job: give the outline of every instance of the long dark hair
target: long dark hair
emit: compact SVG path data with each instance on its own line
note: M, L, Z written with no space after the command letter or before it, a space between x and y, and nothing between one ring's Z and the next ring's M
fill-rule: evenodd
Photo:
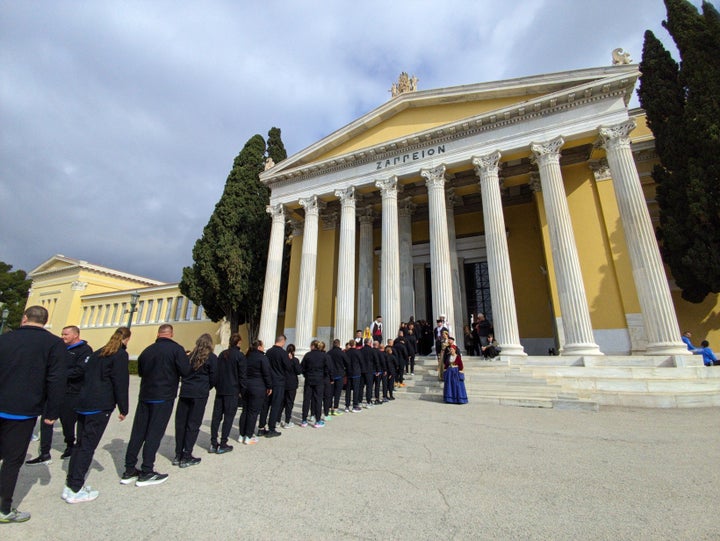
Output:
M204 365L213 350L213 340L209 333L204 333L197 339L195 347L189 356L190 362L192 366L193 370L197 370Z

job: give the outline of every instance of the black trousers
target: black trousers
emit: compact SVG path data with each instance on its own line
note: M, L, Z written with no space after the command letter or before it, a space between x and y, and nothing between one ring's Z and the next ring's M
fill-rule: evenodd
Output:
M243 415L245 418L245 423L241 430L241 436L248 437L254 436L255 430L260 412L267 393L265 387L249 387L246 393L247 398L244 404L244 410Z
M328 379L324 382L323 387L323 402L322 406L323 412L326 417L329 415L329 411L332 407L332 403L334 394L334 385L333 381Z
M172 413L175 400L168 400L160 403L151 403L139 401L136 410L125 458L125 465L126 471L135 468L142 447L142 457L141 472L146 473L152 473L154 466L155 458Z
M216 394L214 401L211 423L211 443L214 447L218 445L218 431L221 420L223 421L220 442L223 445L227 444L233 421L238 408L238 394L228 395L220 395Z
M308 413L311 412L317 423L321 418L322 410L323 382L311 385L306 383L304 387L304 391L302 409L302 420L306 421L308 417Z
M77 492L82 488L96 449L108 424L112 411L105 411L89 415L78 414L77 418L77 427L78 437L77 442L73 449L68 468L68 473L66 479L66 484L73 492Z
M262 406L259 419L259 426L264 428L267 424L270 431L274 431L281 416L284 399L284 392L285 388L284 383L281 385L273 384L272 389L272 394L266 397Z
M340 400L343 388L343 377L338 377L333 380L333 402L332 406L334 410L339 408Z
M2 462L0 469L0 511L5 514L9 513L11 509L12 499L17 482L19 471L25 459L37 417L25 420L13 420L0 418L0 458Z
M410 373L414 373L415 361L415 355L410 355L412 356L409 356L410 369Z
M395 376L395 372L388 372L386 379L386 393L382 396L386 397L393 397L394 392Z
M358 407L359 405L360 390L361 380L361 376L356 376L352 377L348 377L346 389L345 400L346 408L349 409L351 402L351 393L352 395L352 403L353 407Z
M364 388L366 400L367 403L370 404L372 400L373 389L374 379L374 373L370 372L363 375L364 383Z
M379 401L380 397L380 388L383 383L383 377L382 373L378 374L374 374L373 382L374 396L375 401Z
M65 443L67 448L72 448L75 443L76 437L76 432L77 414L75 410L79 399L79 394L71 394L67 393L65 396L61 405L59 418L62 428ZM40 429L40 454L45 455L49 454L51 450L54 427L53 425L48 425L42 422Z
M192 398L180 397L177 405L175 419L175 430L176 438L175 453L176 457L190 457L194 446L197 440L201 424L203 419L208 397L200 398Z
M283 410L286 424L291 421L292 413L297 392L297 388L292 389L285 389L283 401Z

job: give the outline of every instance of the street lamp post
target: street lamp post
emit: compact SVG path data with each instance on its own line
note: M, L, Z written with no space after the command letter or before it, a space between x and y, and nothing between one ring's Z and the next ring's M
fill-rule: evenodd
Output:
M133 315L137 310L136 306L137 306L140 296L140 294L136 291L130 295L130 310L125 311L129 313L127 327L129 329L131 328Z
M9 315L9 309L5 307L5 308L2 309L0 321L0 334L2 334Z

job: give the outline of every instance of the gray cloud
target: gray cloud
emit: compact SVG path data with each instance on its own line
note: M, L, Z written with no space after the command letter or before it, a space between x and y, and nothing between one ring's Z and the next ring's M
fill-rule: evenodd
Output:
M610 64L610 50L625 46L639 62L644 29L652 28L666 43L670 41L660 24L666 12L658 0L588 2L571 0L336 2L232 2L25 2L0 0L0 259L28 271L56 252L161 280L176 281L222 190L233 159L249 136L280 126L288 152L296 152L388 100L390 84L402 70L418 75L423 89Z

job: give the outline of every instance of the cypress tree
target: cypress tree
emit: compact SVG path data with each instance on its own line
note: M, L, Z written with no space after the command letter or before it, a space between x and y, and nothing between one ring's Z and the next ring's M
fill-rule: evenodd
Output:
M653 177L657 185L657 200L660 211L659 239L663 256L682 292L683 298L691 302L700 302L710 293L720 292L720 163L720 56L720 16L711 4L704 2L702 15L686 0L665 0L668 17L663 23L677 45L681 60L679 66L651 32L646 32L642 59L639 98L647 114L648 124L654 133L660 162L653 170Z
M202 237L196 241L193 251L194 265L184 268L180 288L181 292L196 303L202 304L207 315L215 322L225 317L230 323L232 332L237 332L240 325L247 324L250 341L256 336L259 320L269 237L270 219L265 210L269 200L269 189L259 181L259 174L264 169L266 145L262 135L256 135L249 139L234 161L233 167L228 176L223 193L203 231Z
M3 261L0 261L0 311L7 308L9 312L7 320L4 327L3 332L19 327L21 322L22 316L27 300L28 292L31 285L31 280L27 278L26 272L22 270L17 270L13 271L13 266Z

